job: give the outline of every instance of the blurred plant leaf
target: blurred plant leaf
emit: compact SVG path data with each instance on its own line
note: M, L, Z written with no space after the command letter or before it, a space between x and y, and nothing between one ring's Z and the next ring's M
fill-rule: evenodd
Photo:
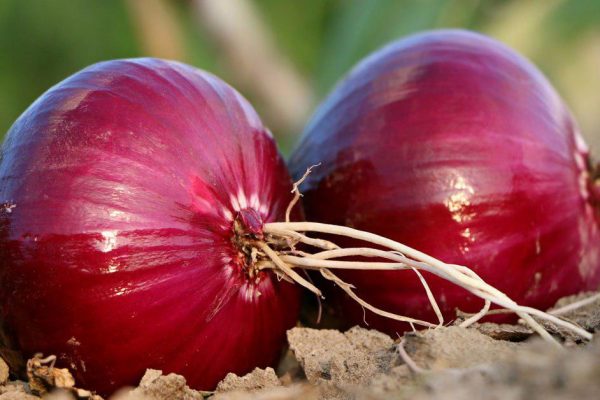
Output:
M434 27L442 9L448 0L429 0L425 1L411 0L398 1L394 0L363 1L345 2L345 7L340 9L337 18L333 20L330 28L326 35L320 57L320 66L317 72L317 85L320 93L326 92L359 60L386 43L392 40L413 32Z
M2 0L0 11L0 74L0 135L4 134L21 112L43 92L69 75L90 64L107 59L129 57L138 53L138 49L133 37L127 13L122 2L114 0L97 0L77 1L63 0L41 1Z

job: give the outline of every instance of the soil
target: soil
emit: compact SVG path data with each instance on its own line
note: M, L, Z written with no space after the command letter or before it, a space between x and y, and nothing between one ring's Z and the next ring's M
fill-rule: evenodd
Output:
M137 388L123 390L110 397L115 400L168 399L192 400L208 398L221 400L351 399L409 399L413 400L454 399L578 399L600 399L600 297L597 301L561 316L598 335L589 343L584 343L574 336L550 324L544 326L565 345L562 350L543 341L524 326L483 323L467 328L452 326L410 333L395 339L377 331L356 327L344 332L332 329L292 328L287 335L289 349L277 369L257 369L242 377L230 374L223 379L214 393L196 391L187 386L184 377L174 374L163 375L161 371L148 369ZM36 393L53 400L80 399L100 400L98 396L75 387L67 371L34 362L29 382L10 381L8 367L0 358L0 400L23 399L38 399ZM554 308L558 308L590 295L589 293L561 299Z

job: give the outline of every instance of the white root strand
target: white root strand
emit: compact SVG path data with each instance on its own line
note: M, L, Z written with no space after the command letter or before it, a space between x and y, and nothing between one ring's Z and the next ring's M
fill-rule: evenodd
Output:
M392 267L391 263L363 263L364 269L405 269L409 266L427 271L454 283L483 299L505 308L513 311L545 339L554 343L559 344L542 326L533 319L532 315L551 322L570 330L588 340L593 337L590 333L575 325L549 314L533 308L520 306L499 290L486 283L471 270L463 266L448 264L426 254L402 244L381 236L347 227L309 222L276 222L265 224L264 232L276 235L284 231L315 232L344 236L382 246L401 253L402 255L375 249L360 248L361 252L354 254L348 249L328 250L328 252L338 252L337 258L350 255L380 257L396 261L400 264L405 264L404 268L397 265ZM330 265L331 260L320 266L331 269L335 265L348 267L352 264L337 264L341 263L354 263L350 261L336 261ZM476 314L477 318L481 317L483 310ZM322 258L326 252L316 253ZM421 262L412 262L408 257Z
M322 249L327 250L339 249L339 246L329 241L321 239L313 238L307 236L298 232L289 230L283 230L278 233L278 235L291 238L305 244L318 248Z
M412 372L416 374L420 374L424 372L424 369L423 369L416 364L413 359L409 356L404 347L405 339L403 338L397 346L397 348L399 355L402 360Z
M414 273L416 274L425 290L426 294L435 314L438 319L438 327L443 326L444 322L444 318L440 308L428 284L422 275L417 268L411 267Z
M567 321L562 320L552 315L533 308L518 305L504 294L499 298L489 294L486 289L488 285L473 271L463 266L451 265L457 270L469 275L479 283L473 287L463 286L460 281L456 281L451 277L446 278L481 298L494 303L514 312L527 322L533 329L546 339L556 342L545 330L541 325L531 318L528 318L522 314L530 314L542 319L552 322L559 326L572 331L584 338L591 340L592 335L583 329ZM399 264L409 264L413 267L419 269L419 268L440 276L444 277L429 265L421 262L416 262L394 252L390 252L376 249L366 248L347 248L344 249L325 251L313 255L313 257L326 258L333 256L338 257L361 256L385 258L402 262L397 264L394 263L374 263L373 269L380 267L383 269L407 269L406 267L401 268ZM470 319L470 325L485 316L480 312L476 314L476 319ZM370 269L371 263L356 261L354 263L363 265L368 264ZM336 268L337 262L330 267ZM349 260L342 263L351 263Z
M344 254L344 256L368 256L402 260L415 266L408 266L404 263L367 262L355 261L343 261L323 259L313 259L314 257L280 256L286 262L304 268L318 270L322 268L353 269L363 270L367 269L380 270L402 270L412 268L421 268L453 282L486 301L492 302L511 310L524 320L541 336L548 341L558 344L554 338L537 322L529 314L535 315L542 319L548 320L573 331L585 338L591 338L591 334L581 328L536 309L519 306L505 295L499 298L488 293L485 282L479 280L476 288L465 285L454 277L439 273L428 264L415 262L395 253L369 248L349 248L345 249L327 251L315 254L314 256L330 256L334 254ZM468 320L470 325L486 315L480 312Z
M523 306L514 306L514 302L508 303L500 299L494 299L488 298L494 303L505 308L510 309L522 318L535 330L543 329L539 323L535 322L530 316L534 316L540 319L548 321L573 332L583 338L589 340L593 339L593 335L582 328L574 324L542 311L531 307Z
M264 252L275 264L279 268L289 277L299 284L315 294L320 297L322 296L321 291L294 271L293 269L284 262L280 258L275 251L274 251L267 245L263 242L258 242L258 245Z
M353 290L354 286L345 282L334 274L329 270L325 268L322 268L318 270L324 278L333 282L339 286L343 290L355 301L363 307L380 316L402 322L406 322L410 324L415 324L431 328L437 327L436 325L429 322L408 317L403 316L382 310L365 301L355 294Z
M310 269L319 269L325 266L328 268L353 269L365 270L365 263L361 262L339 261L335 260L329 261L329 258L349 256L348 254L353 255L351 249L336 249L334 250L325 251L311 255L307 254L303 257L289 256L281 256L283 261L295 265ZM409 266L403 263L377 263L369 262L369 269L391 269L395 270L412 269L415 273L423 286L429 301L435 314L438 319L438 326L442 326L445 322L441 311L429 286L424 278L417 268L413 266ZM366 248L362 251L374 250ZM413 261L399 255L409 261Z
M567 313L581 308L600 300L600 293L597 293L588 297L562 307L555 309L549 309L546 313L550 315L555 316L563 315ZM515 312L513 310L502 308L487 311L486 315L497 315L513 313ZM480 313L479 312L475 314L463 313L466 316L472 317Z
M548 312L549 314L557 316L558 315L562 315L566 313L570 312L588 305L600 300L600 292L593 295L575 302L556 309L550 310Z
M410 266L403 263L372 262L368 262L368 268L365 268L366 263L359 261L347 261L335 260L315 259L309 256L301 257L290 255L280 255L281 259L287 263L303 267L311 267L315 269L325 268L351 270L362 270L366 269L381 270L406 270L411 268Z
M507 297L506 295L490 285L484 284L472 277L459 273L455 267L426 254L390 239L371 233L362 231L347 227L310 222L293 222L287 223L276 222L265 224L264 231L268 233L274 233L270 230L280 230L311 231L344 236L376 244L404 254L413 259L424 263L422 268L443 278L447 279L464 287L475 287L489 292L499 297Z
M491 301L486 299L483 308L478 312L474 314L458 325L461 327L466 328L477 322L487 315L490 311Z

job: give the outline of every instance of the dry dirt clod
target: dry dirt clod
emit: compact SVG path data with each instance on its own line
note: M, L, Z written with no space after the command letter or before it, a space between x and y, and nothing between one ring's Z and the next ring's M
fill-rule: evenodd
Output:
M39 400L39 397L30 394L18 392L6 392L0 395L0 400Z
M9 370L4 361L0 357L0 378L3 378L0 387L0 400L36 400L40 398L31 394L27 392L27 387L25 382L19 381L14 381L8 382L8 374ZM4 378L4 372L6 372L6 376ZM6 369L3 367L6 366Z
M175 400L201 400L205 398L202 393L192 389L187 386L185 378L183 376L172 373L164 376L160 370L147 369L140 382L139 386L133 390L125 394L121 394L119 398L125 400L141 399L154 400L172 399Z
M393 340L388 336L379 332L355 327L344 333L334 330L319 330L307 328L294 328L288 331L287 335L291 350L304 370L308 382L318 386L320 399L345 399L349 392L355 392L355 388L362 386L367 386L374 377L389 370L398 358L394 351Z
M409 355L418 366L427 370L439 370L447 368L468 368L477 365L505 360L515 356L522 346L518 343L495 340L473 329L466 329L456 326L452 326L423 331L413 334L406 334L404 347Z
M600 340L596 340L588 345L561 351L540 340L521 343L506 343L489 338L472 329L453 327L433 330L405 336L405 345L415 361L429 369L415 376L408 374L405 364L393 367L389 372L375 376L368 385L345 389L337 398L434 400L443 399L469 400L476 399L513 400L530 399L534 400L585 399L596 400L600 391Z
M410 397L414 400L426 400L451 398L459 400L486 399L529 399L533 400L584 399L597 399L600 392L600 347L597 343L584 348L571 349L565 352L558 351L546 343L538 342L528 343L514 356L502 362L477 366L465 369L450 369L437 372L425 377L422 384Z
M272 368L263 369L257 368L242 377L240 377L230 372L218 385L216 391L217 392L228 392L236 390L255 391L266 388L281 386L281 383L277 376Z
M486 370L486 364L515 357L522 345L513 343L495 340L473 329L467 329L456 326L452 326L405 334L401 341L404 351L412 363L416 364L416 368L410 368L400 360L391 364L390 370L375 375L367 386L353 388L350 392L346 392L346 398L384 399L391 398L409 399L414 400L414 395L427 400L429 391L429 380L434 378L434 384L438 382L435 377L441 374L442 380L447 378L445 374L460 373L469 370L469 379L477 380ZM435 397L431 398L454 398L450 397ZM440 388L440 394L445 393Z
M283 385L290 385L295 382L303 381L307 380L303 370L298 361L289 347L280 361L277 367L276 374L280 380Z
M4 385L8 380L9 374L9 368L5 361L1 358L0 359L0 385Z
M286 387L272 387L250 392L241 390L229 392L218 393L209 400L300 400L321 400L322 398L316 388L307 384L299 384Z
M469 368L514 357L522 345L513 343L495 340L473 329L466 329L458 327L440 328L404 335L404 346L411 359L426 372L415 377L402 362L394 342L388 335L375 331L356 327L344 333L334 330L319 330L304 328L295 328L287 332L290 348L303 368L309 382L319 386L321 397L329 399L364 398L386 398L391 393L406 393L419 390L418 382L433 371L462 368Z
M389 369L390 361L390 350L393 346L393 340L388 336L380 332L367 330L359 327L355 327L344 333L334 330L319 330L307 328L294 328L288 331L287 337L292 351L303 368L309 382L316 384L327 381L342 384L364 384L376 373Z
M521 342L529 338L533 335L533 331L529 327L521 325L503 324L499 324L487 322L482 323L475 323L469 328L475 329L481 333L494 339L513 342Z

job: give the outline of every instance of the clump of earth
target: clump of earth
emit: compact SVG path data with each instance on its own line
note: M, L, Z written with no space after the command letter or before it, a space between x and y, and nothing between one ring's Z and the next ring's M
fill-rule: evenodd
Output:
M560 316L598 335L590 342L585 342L551 324L544 324L545 328L564 345L562 349L543 341L525 326L487 323L476 324L466 329L457 325L409 333L400 338L393 338L378 331L355 327L345 331L296 327L287 332L289 348L277 369L256 369L245 376L227 375L213 392L199 392L188 387L183 376L148 369L136 388L126 388L112 395L113 400L211 399L224 400L349 399L404 399L419 400L442 399L578 399L600 399L600 295L593 293L586 293L561 299L553 309L561 308L590 296L597 296L595 301ZM71 400L76 399L102 400L99 396L77 387L68 370L53 367L46 359L31 359L27 381L10 380L8 366L0 358L0 400L29 399Z

